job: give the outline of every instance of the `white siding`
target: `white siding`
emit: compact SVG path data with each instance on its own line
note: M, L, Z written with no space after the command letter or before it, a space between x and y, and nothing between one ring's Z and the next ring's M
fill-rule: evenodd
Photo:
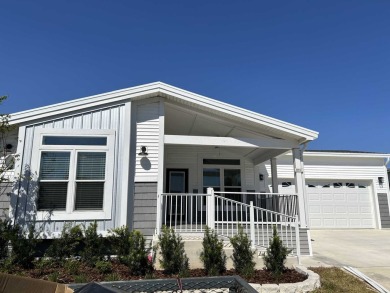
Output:
M123 123L124 119L124 104L112 106L108 108L99 109L88 112L79 113L59 119L44 121L37 124L27 125L25 134L24 145L22 160L22 174L21 187L18 198L15 204L17 207L16 221L23 225L35 221L35 213L29 200L37 189L37 183L33 180L29 181L30 175L34 175L37 170L30 170L32 155L33 143L35 130L39 128L72 129L95 129L99 130L108 129L115 130L115 146L114 179L112 193L113 198L112 207L112 218L107 220L97 220L98 230L103 231L119 226L121 197L120 190L122 179L121 172L122 168L122 164L127 164L127 162L122 162L123 152L123 147L124 127ZM67 221L54 221L50 220L50 215L48 215L48 221L42 222L37 221L36 226L40 231L48 233L61 231ZM93 222L93 218L89 221L84 221L78 222L72 221L70 223L88 225ZM127 197L127 194L122 195Z
M353 158L331 157L320 157L304 156L305 174L306 179L344 179L367 180L373 180L375 183L375 187L378 192L387 192L388 188L388 183L386 179L386 169L384 165L384 161L382 159L374 158ZM292 156L286 155L277 159L278 178L294 178L292 160ZM265 166L268 176L271 177L271 173L270 164L266 162ZM379 186L378 177L385 177L385 185Z
M138 105L136 112L136 155L135 178L135 182L157 182L158 178L158 165L159 147L158 149L160 128L159 125L159 116L160 102L150 102L152 103ZM147 148L148 155L144 157L138 155L142 146L146 146Z
M202 158L228 158L241 159L242 161L241 167L242 173L242 186L243 190L256 190L255 181L255 168L252 162L244 159L240 156L235 156L227 149L217 149L208 147L196 146L174 146L170 145L165 147L165 168L182 168L189 169L189 192L193 192L194 189L198 189L198 193L202 193Z

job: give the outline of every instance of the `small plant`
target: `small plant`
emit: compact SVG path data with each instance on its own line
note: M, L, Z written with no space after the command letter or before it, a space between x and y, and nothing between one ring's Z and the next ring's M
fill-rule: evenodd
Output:
M146 241L142 233L136 230L135 230L130 233L129 240L129 250L126 256L120 258L120 261L128 266L131 272L135 275L144 275L153 271L153 263L149 260L148 256L151 249L146 249Z
M96 269L102 274L112 273L112 266L111 262L99 260L95 264Z
M255 270L255 264L254 257L255 251L252 250L251 246L251 242L247 235L244 231L242 226L238 226L238 234L233 237L229 238L231 243L233 247L233 253L232 257L234 268L237 273L246 277L249 277L253 275Z
M188 275L189 267L189 260L185 252L184 248L184 244L180 235L176 235L173 229L169 229L168 227L164 226L160 235L159 236L159 241L160 253L162 257L160 260L160 264L167 274L179 274L180 276L184 276Z
M67 259L64 264L64 268L69 274L74 275L78 275L80 270L80 262L78 260L72 259Z
M52 259L42 258L40 258L34 262L34 268L38 270L40 275L42 275L44 274L53 267L54 264Z
M286 259L288 255L292 250L283 245L283 243L278 234L276 226L274 224L273 229L273 236L269 242L269 246L266 251L263 255L263 258L266 270L270 271L274 276L274 277L278 279L286 269L285 266Z
M104 240L102 236L97 233L97 223L91 223L87 229L85 229L84 247L81 253L81 256L84 262L90 266L92 266L98 261L103 260L105 255Z
M113 251L118 257L119 258L123 257L128 254L128 253L130 249L130 241L129 243L130 235L130 231L127 226L123 226L118 228L110 230L110 232L112 235L108 238L113 249Z
M48 280L53 282L57 282L59 277L59 272L57 271L54 272L48 275Z
M225 253L223 249L223 243L218 238L216 233L208 227L206 226L204 234L203 242L202 243L203 249L200 255L200 258L202 262L207 275L211 276L220 274L226 271L226 262L227 258Z
M82 274L78 275L77 274L74 278L74 282L77 283L87 283L88 281L88 279L86 275Z
M118 281L121 280L120 276L116 273L112 273L105 276L105 281L110 282Z
M58 262L70 257L75 257L80 249L83 239L83 234L81 229L79 225L73 226L73 228L70 224L66 224L63 229L61 234L59 238L54 239L52 243L46 252L47 256L51 257Z

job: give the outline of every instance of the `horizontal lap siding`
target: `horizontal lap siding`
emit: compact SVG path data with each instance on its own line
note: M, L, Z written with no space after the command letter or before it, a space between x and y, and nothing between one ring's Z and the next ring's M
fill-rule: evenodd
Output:
M3 182L1 183L0 184L0 219L4 220L4 219L8 218L9 214L10 192L11 194L12 190L13 182Z
M135 179L136 182L143 182L147 181L156 182L158 175L158 161L159 151L158 147L159 143L159 116L160 102L152 102L152 103L140 105L137 106L136 129L136 156ZM138 155L142 146L146 146L147 148L148 155L144 157Z
M134 207L133 224L133 228L142 232L147 238L151 238L154 235L156 226L156 219L157 197L157 182L146 182L142 183L136 182L134 190Z
M169 145L165 147L165 164L166 168L184 168L189 169L189 190L191 193L193 189L198 189L201 193L202 178L198 175L202 173L202 164L201 158L228 158L243 159L239 156L234 157L228 149L219 148L221 149L210 149L210 147L198 146L179 146ZM255 190L255 177L254 166L252 162L245 159L242 164L242 177L243 187L247 190Z
M112 218L105 220L97 220L98 230L103 231L114 228L118 225L120 216L120 204L121 200L120 187L122 183L121 171L123 162L119 159L123 157L124 118L124 105L115 105L111 107L100 109L89 112L77 113L73 115L54 120L50 120L37 124L26 126L25 143L22 159L22 174L21 187L17 204L17 211L16 220L23 225L30 222L36 221L35 217L35 203L30 201L36 196L37 188L37 182L29 180L31 174L33 175L39 170L29 169L36 166L30 166L32 155L33 143L35 130L40 128L57 129L87 129L104 130L106 129L115 130L115 155L113 175L114 180L113 185L112 194L109 195L113 197L112 208ZM83 221L51 221L49 213L46 221L37 221L36 228L48 234L52 232L61 232L66 223L77 224L88 226L95 221L94 219Z
M380 211L381 224L382 228L390 228L390 212L389 207L388 198L386 193L379 193L378 195L379 213Z
M386 169L384 166L384 161L376 158L371 159L365 158L364 159L358 158L353 159L351 158L329 158L328 162L323 158L304 157L304 161L305 175L306 179L344 179L367 180L374 180L375 185L377 192L387 192L387 188L388 184L386 176ZM292 163L292 156L284 156L277 159L278 178L294 178L294 175ZM271 177L271 171L270 164L266 163L265 166L268 177ZM386 183L380 185L378 181L378 177L384 177Z

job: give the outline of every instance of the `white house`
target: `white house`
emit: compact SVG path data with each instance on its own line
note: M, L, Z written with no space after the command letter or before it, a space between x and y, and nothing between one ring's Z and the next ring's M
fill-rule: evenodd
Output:
M160 82L157 82L12 114L10 122L18 126L17 132L9 137L13 152L19 155L13 170L16 179L10 200L9 216L23 226L34 224L48 239L60 233L65 223L86 224L96 221L100 232L104 234L110 229L124 225L140 230L149 237L158 234L162 225L168 225L186 237L199 237L206 224L214 228L221 237L233 235L239 224L243 225L257 247L267 246L271 226L276 224L284 240L296 252L311 254L309 228L389 228L389 185L385 170L390 154L330 152L304 152L305 165L302 154L308 143L318 137L317 132L186 91Z

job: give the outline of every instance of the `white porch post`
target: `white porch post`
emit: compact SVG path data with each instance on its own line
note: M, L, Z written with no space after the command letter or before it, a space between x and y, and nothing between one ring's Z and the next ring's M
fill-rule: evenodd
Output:
M272 184L272 192L275 193L279 193L278 189L278 185L277 168L277 161L275 157L270 159L271 170Z
M305 196L305 183L304 172L303 167L302 152L300 148L294 148L292 149L293 159L293 164L295 183L295 187L296 193L298 197L298 214L301 226L302 227L307 227L307 219L305 209L306 211L305 204L306 203Z
M208 193L207 200L207 226L212 229L214 230L215 228L215 197L213 188L209 187L208 189L207 187L207 195Z

